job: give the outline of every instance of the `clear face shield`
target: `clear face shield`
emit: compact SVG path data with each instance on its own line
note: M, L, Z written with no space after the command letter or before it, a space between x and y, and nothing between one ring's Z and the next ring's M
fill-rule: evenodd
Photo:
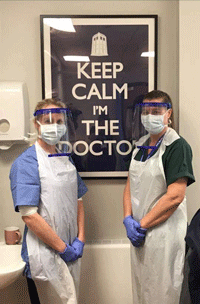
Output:
M40 129L38 137L50 145L57 145L60 153L71 153L71 143L75 141L75 130L72 116L71 111L67 108L47 108L43 109L37 110L34 114L36 121L40 126Z
M151 157L158 148L161 143L165 133L162 132L168 124L168 120L169 116L167 113L171 107L170 103L146 102L135 105L133 116L133 127L132 132L133 142L137 147L140 151L139 157L141 162ZM150 135L160 135L155 145L150 145Z
M170 103L148 102L144 102L146 103L142 103L135 105L135 107L133 115L132 133L132 137L135 142L142 138L144 136L148 134L153 134L153 135L161 133L166 126L168 125L168 121L167 114L168 110L172 108Z

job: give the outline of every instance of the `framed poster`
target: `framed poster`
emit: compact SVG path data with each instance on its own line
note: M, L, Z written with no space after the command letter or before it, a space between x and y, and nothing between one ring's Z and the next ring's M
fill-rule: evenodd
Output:
M71 109L75 131L75 136L68 146L78 171L82 177L91 178L95 177L100 178L126 177L128 172L128 164L131 156L135 130L133 130L132 117L134 106L139 103L147 92L157 88L157 15L111 16L85 16L41 15L41 48L42 70L42 82L43 98L59 98Z

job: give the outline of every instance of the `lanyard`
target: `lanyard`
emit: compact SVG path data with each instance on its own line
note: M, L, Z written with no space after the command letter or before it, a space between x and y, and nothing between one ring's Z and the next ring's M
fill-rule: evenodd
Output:
M158 149L159 146L162 141L163 138L165 134L165 132L158 140L155 146L137 146L137 148L141 149L143 152L142 156L140 160L141 161L143 161L145 150L151 149L151 151L148 155L146 159L147 160L153 155L154 151Z

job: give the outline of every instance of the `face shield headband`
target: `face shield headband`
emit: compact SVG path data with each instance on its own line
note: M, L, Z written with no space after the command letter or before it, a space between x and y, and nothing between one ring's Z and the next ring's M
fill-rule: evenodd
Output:
M144 102L146 103L142 103L136 104L136 107L138 107L138 106L142 108L140 109L151 108L157 108L161 109L161 108L165 109L163 108L167 109L167 110L172 108L172 107L171 103L167 103L155 102Z
M35 116L33 117L36 117L43 114L59 113L64 113L64 115L71 114L71 111L67 108L44 108L46 109L42 109L35 111L33 115Z

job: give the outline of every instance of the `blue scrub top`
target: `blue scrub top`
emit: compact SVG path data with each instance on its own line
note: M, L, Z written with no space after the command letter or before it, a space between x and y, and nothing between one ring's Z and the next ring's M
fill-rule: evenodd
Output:
M16 159L12 165L10 173L11 188L13 200L15 208L15 211L19 211L17 206L38 206L40 201L40 192L41 188L39 174L38 166L38 162L36 153L35 144L25 151ZM77 171L78 191L78 198L81 198L88 190L86 186ZM70 156L70 160L73 164L73 162Z

